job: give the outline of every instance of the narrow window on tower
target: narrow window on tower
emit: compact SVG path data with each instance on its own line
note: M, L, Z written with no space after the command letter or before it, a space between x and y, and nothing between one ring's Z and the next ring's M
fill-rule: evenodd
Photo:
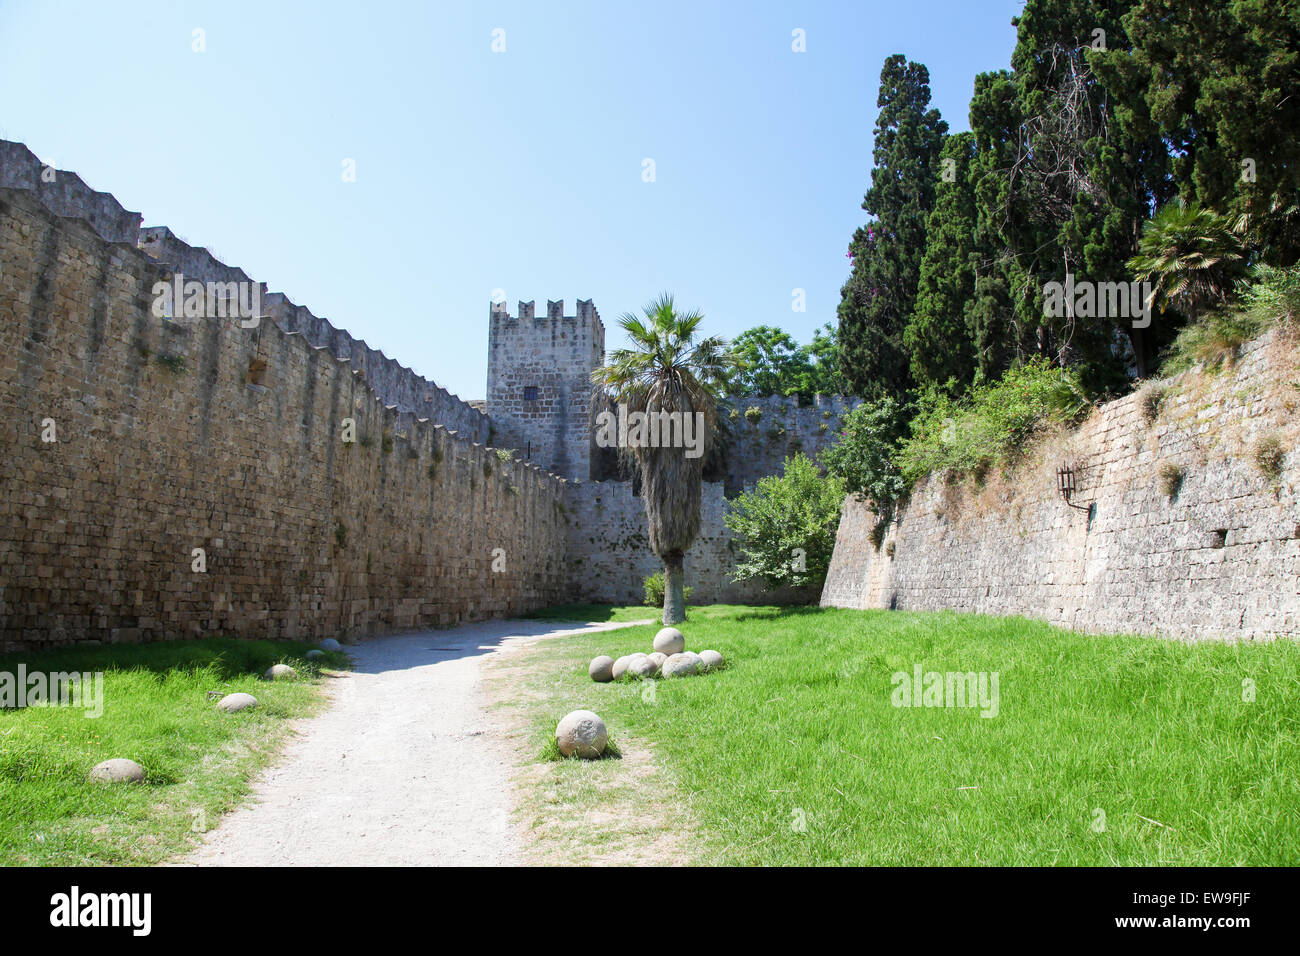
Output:
M539 387L535 386L525 386L524 391L524 401L536 401L539 397Z

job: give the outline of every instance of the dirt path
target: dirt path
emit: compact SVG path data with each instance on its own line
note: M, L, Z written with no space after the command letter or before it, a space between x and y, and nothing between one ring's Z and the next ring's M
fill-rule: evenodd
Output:
M511 750L490 729L480 685L485 658L528 642L579 632L628 626L620 624L575 625L526 621L496 621L465 625L454 629L373 639L349 649L356 670L330 684L331 706L318 717L302 721L278 762L257 781L249 803L228 815L182 863L202 865L495 865L516 863L518 842L510 824Z

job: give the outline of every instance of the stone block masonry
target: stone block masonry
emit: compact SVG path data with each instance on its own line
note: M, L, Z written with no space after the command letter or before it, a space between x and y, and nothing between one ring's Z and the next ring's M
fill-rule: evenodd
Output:
M736 415L730 422L731 440L727 453L726 493L733 496L746 487L751 487L762 477L782 474L785 459L800 452L815 460L822 449L834 444L846 415L861 403L860 399L852 397L817 395L803 402L796 396L774 396L759 398L731 398Z
M591 300L578 300L575 316L564 316L564 302L549 301L545 318L536 318L534 302L519 302L517 316L510 316L504 303L491 304L489 318L488 388L486 408L494 429L493 443L516 451L531 462L557 474L579 480L590 479L594 442L591 373L604 362L605 329Z
M1045 444L1005 482L995 481L981 493L933 477L920 486L877 546L871 540L875 517L867 506L851 499L845 504L822 605L919 610L946 609L1032 617L1088 632L1154 634L1194 638L1300 636L1300 457L1297 453L1300 366L1295 345L1275 332L1249 345L1234 366L1214 374L1191 372L1158 385L1166 390L1154 417L1142 391L1102 406L1075 433ZM1073 510L1058 496L1056 468L1073 463L1079 487L1073 501L1091 508ZM1271 477L1260 466L1261 451L1271 446L1282 454L1280 473Z
M638 605L643 599L643 583L646 576L663 571L662 563L649 549L648 523L642 498L633 494L631 481L571 483L566 490L566 509L570 516L566 545L568 586L573 601ZM758 581L733 582L731 574L740 552L723 520L726 501L722 482L705 482L702 492L700 533L684 559L685 584L693 589L692 603L785 604L797 599L788 589L764 591Z
M9 651L86 641L129 642L216 634L286 639L365 634L521 613L566 598L564 481L522 462L510 461L421 415L421 392L405 408L377 392L376 381L411 382L366 352L363 369L356 354L337 355L322 328L285 328L271 320L249 330L228 319L164 319L153 316L151 288L178 266L156 259L119 231L122 220L100 194L64 194L56 210L32 187L0 188L0 549L0 646ZM346 418L356 422L356 443L342 441ZM195 549L202 549L206 570L196 571Z

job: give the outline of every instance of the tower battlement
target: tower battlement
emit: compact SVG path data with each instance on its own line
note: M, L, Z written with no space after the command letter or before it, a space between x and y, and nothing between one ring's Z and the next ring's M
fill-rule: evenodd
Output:
M494 444L516 449L523 458L570 479L589 479L591 471L592 427L591 374L604 361L605 329L592 300L577 300L575 316L564 315L564 299L547 301L545 314L538 316L535 301L520 301L513 317L504 301L490 303L487 411L495 429Z

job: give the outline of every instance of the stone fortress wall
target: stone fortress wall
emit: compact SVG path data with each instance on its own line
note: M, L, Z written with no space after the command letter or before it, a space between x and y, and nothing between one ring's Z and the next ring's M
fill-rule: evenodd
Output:
M274 638L352 636L507 615L568 601L635 602L658 561L649 553L643 504L629 482L594 481L589 374L604 354L604 330L592 302L580 300L574 317L552 301L543 320L524 302L515 318L496 305L490 315L488 415L260 284L263 317L249 329L235 319L160 318L152 313L154 284L178 274L205 281L254 281L163 227L141 228L142 217L67 172L48 170L23 145L0 141L0 489L0 649L11 650L76 642L172 639L215 633ZM859 607L938 608L1031 615L1076 628L1208 636L1294 634L1300 629L1300 514L1296 503L1297 367L1294 349L1275 336L1254 344L1228 373L1179 379L1154 422L1146 422L1138 395L1103 406L1059 451L1075 462L1086 512L1068 508L1056 495L1055 460L1042 459L980 493L934 480L919 489L876 547L868 510L847 501L823 604ZM695 601L779 602L790 597L729 580L737 551L722 520L726 497L772 473L797 449L812 455L830 443L854 399L819 397L807 405L781 398L738 400L726 481L704 487L701 535L685 561ZM1252 468L1252 447L1271 435L1286 451L1282 475L1269 481ZM1159 491L1161 467L1179 463L1187 476L1172 500ZM502 456L487 444L532 451L532 462ZM356 442L342 440L346 419L355 423Z
M728 449L726 487L727 495L733 496L744 488L752 488L760 477L782 474L784 459L800 452L815 460L820 451L835 443L843 417L862 403L857 397L818 395L803 401L797 396L775 396L759 398L732 398L735 414L730 420L732 438ZM750 409L759 409L755 416Z
M245 277L162 229L139 230L140 218L65 171L46 171L26 147L3 142L0 152L0 410L0 648L14 650L85 641L129 642L223 633L272 638L349 636L520 613L567 599L565 481L525 462L506 461L480 443L490 426L479 412L279 296L266 297L265 317L252 329L233 319L159 318L152 313L154 284L180 271L193 278ZM343 442L344 419L354 420L357 441ZM205 570L197 570L195 549L202 549Z
M1216 374L1190 372L1161 384L1168 390L1153 419L1140 391L1106 404L1060 444L1050 441L1006 481L993 483L981 493L933 477L920 486L877 545L871 538L876 516L861 501L846 500L822 605L860 608L943 609L1032 617L1089 632L1123 632L1196 638L1300 636L1300 456L1295 452L1300 434L1300 358L1296 346L1275 332L1246 346L1235 365ZM1255 462L1260 443L1271 438L1285 454L1280 475L1270 478ZM1057 468L1073 464L1078 488L1070 508L1058 492ZM1183 470L1181 484L1169 495L1171 467Z
M489 318L489 351L486 411L494 427L494 443L516 450L521 457L558 475L583 480L590 477L594 443L591 372L605 361L605 329L591 300L578 300L575 316L564 316L564 301L548 301L546 316L536 317L534 302L519 302L517 316L511 317L504 302L491 304Z

